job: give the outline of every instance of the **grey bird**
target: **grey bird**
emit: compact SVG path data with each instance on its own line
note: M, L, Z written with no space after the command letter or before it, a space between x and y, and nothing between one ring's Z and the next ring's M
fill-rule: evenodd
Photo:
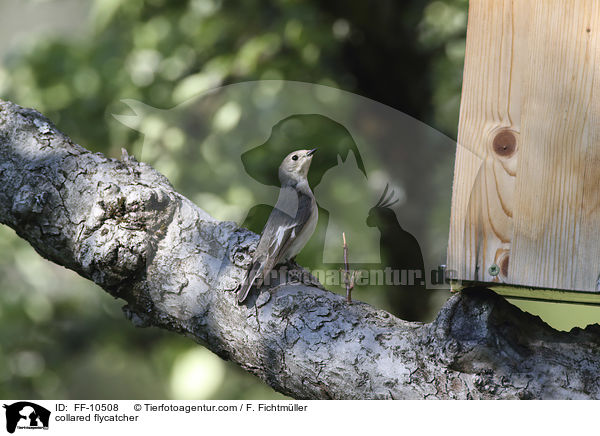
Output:
M237 292L237 300L240 304L246 299L253 284L257 289L264 283L265 279L276 265L287 262L295 257L303 248L314 232L318 219L318 210L314 196L308 183L307 176L315 149L309 150L298 150L287 155L281 164L278 173L281 186L277 202L264 227L257 247L254 253L251 266L245 281Z

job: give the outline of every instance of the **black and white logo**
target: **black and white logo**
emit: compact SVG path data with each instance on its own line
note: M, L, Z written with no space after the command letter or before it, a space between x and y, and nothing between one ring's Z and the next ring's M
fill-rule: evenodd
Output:
M10 433L14 433L16 429L25 429L29 430L34 429L48 429L50 416L51 412L43 407L31 402L21 401L8 405L4 405L6 417L6 430Z

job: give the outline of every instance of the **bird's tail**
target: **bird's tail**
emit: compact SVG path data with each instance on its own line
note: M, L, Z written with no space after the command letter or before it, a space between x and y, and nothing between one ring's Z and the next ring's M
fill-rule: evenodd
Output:
M250 290L252 286L255 282L259 275L262 269L262 265L261 262L254 262L250 270L249 271L245 281L237 292L237 300L238 304L243 303L247 297Z

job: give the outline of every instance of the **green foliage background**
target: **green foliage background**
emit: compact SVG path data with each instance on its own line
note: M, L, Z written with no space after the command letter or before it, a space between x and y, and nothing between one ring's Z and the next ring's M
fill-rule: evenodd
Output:
M141 134L115 121L111 114L124 112L123 98L136 99L158 108L171 108L203 89L252 79L284 79L323 84L358 93L402 111L456 138L466 28L467 0L342 1L292 0L245 1L191 0L101 0L69 1L4 0L0 5L0 24L4 24L2 59L0 63L0 97L41 111L77 142L92 150L116 157L122 148L140 149L143 139ZM156 329L136 329L122 316L119 303L89 282L64 269L45 261L4 225L0 229L0 398L217 398L222 399L283 398L258 380L188 340ZM560 307L527 303L527 309L541 311L561 328ZM191 188L173 167L163 162L163 170L182 192ZM22 8L21 26L29 36L16 38L8 21ZM68 31L53 31L42 23L66 20ZM578 309L579 323L598 314L591 309ZM33 22L26 12L41 8L48 14ZM163 138L165 143L177 143L177 138ZM387 309L384 299L373 302Z

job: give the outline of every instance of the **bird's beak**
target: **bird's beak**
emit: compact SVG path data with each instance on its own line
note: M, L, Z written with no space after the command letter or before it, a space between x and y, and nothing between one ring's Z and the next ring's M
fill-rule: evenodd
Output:
M317 148L315 148L311 150L307 153L307 156L312 156L317 150Z

